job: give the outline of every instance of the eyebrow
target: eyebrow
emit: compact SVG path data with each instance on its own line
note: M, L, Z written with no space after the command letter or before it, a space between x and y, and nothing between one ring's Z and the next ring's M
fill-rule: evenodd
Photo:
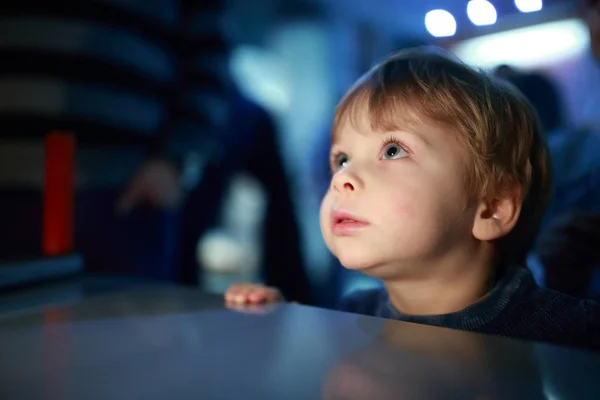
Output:
M373 132L357 132L361 135L364 136L372 135L374 134L378 136L391 135L407 135L415 138L419 141L423 143L426 147L431 148L433 147L430 141L422 134L415 131L415 129L398 129L396 130L383 131ZM339 143L340 134L339 131L337 135L332 135L331 146L332 150L334 146Z
M433 147L431 143L426 136L422 134L411 129L407 129L409 130L400 130L390 131L386 133L393 134L399 134L403 135L405 134L407 135L415 138L426 146L426 147L431 148Z

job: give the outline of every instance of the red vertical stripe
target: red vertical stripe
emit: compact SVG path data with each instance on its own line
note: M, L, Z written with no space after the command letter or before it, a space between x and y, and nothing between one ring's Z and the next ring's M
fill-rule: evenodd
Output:
M50 256L73 252L73 214L74 192L75 158L75 137L73 133L56 131L47 134L45 140L45 172L43 212L43 229L42 248L44 255Z

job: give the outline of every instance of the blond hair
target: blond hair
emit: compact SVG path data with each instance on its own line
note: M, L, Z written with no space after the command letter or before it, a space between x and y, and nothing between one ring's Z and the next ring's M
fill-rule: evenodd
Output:
M348 122L357 127L363 121L367 121L371 130L385 132L399 130L418 119L445 125L457 134L457 138L470 156L466 161L465 188L471 200L491 199L504 193L519 193L522 204L521 214L515 228L498 242L497 259L501 264L523 262L534 243L541 220L552 193L551 166L541 126L531 105L514 87L464 64L441 50L433 48L418 48L393 54L370 70L349 90L337 107L332 129L334 139L343 123Z

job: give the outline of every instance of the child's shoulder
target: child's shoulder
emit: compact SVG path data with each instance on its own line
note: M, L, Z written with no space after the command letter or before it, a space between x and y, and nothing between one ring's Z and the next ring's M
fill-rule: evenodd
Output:
M552 342L565 345L600 349L600 303L591 299L581 299L548 289L538 288L525 299L511 308L510 316L504 320L506 324L505 329L522 333L525 338Z
M365 289L355 290L342 297L336 308L337 310L373 316L380 317L389 317L390 312L388 299L386 290L382 287L377 287Z
M570 317L592 324L600 324L600 303L593 299L583 299L571 296L567 294L544 288L538 288L531 296L529 302L532 308L538 309L541 315L546 315L550 318L557 318Z

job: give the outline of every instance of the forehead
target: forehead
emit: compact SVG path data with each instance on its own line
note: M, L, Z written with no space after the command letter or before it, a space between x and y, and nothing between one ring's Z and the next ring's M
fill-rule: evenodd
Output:
M336 143L343 137L345 132L353 132L366 135L404 130L409 130L425 122L425 118L419 114L418 110L409 100L397 96L388 98L383 101L375 96L370 88L364 87L349 93L340 103L337 108L331 131L332 143Z

